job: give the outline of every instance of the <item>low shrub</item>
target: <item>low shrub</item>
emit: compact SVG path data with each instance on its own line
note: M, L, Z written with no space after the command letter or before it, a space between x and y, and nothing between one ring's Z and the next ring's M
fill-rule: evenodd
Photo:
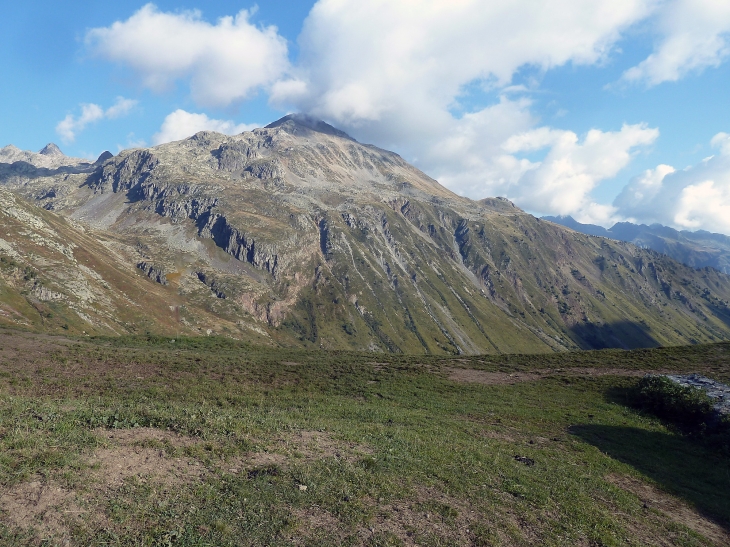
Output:
M672 423L683 429L693 433L703 433L718 421L718 417L713 407L713 401L702 389L693 387L680 385L665 376L648 375L640 380L636 392L636 403L640 408L653 414L662 419Z
M730 456L730 416L717 412L714 408L714 401L701 388L682 386L666 377L649 375L641 379L636 388L634 396L635 405L645 411L653 414L676 427L685 434L702 439L703 443Z

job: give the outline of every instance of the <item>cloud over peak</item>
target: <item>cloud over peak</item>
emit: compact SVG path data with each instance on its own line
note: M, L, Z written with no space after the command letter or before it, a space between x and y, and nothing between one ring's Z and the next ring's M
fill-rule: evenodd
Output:
M300 109L341 121L376 120L410 102L445 109L454 101L463 86L475 80L487 80L499 87L508 85L519 68L526 65L547 69L567 63L593 64L606 56L624 29L647 15L652 4L652 0L616 0L610 3L598 3L592 0L559 0L537 3L524 0L460 1L432 0L427 2L375 0L368 2L353 0L319 0L305 22L299 41L301 49L300 64L294 71L296 84L290 83L291 99ZM286 101L286 89L278 88L275 100Z
M126 19L87 32L85 40L89 53L133 70L142 86L160 93L182 83L198 108L218 108L218 115L263 91L274 109L297 111L327 120L360 140L395 150L453 190L473 198L505 194L522 207L538 213L571 214L584 222L606 223L640 214L684 227L702 223L696 213L699 196L724 204L720 165L730 154L730 136L719 133L712 142L719 152L708 164L718 169L710 180L690 180L664 164L633 179L613 204L597 204L590 193L601 184L607 184L630 164L633 157L657 141L659 132L639 118L578 134L569 127L555 128L539 119L541 104L536 98L541 74L560 66L595 66L621 59L621 48L643 31L656 38L652 53L622 75L621 82L653 86L719 65L730 57L730 2L715 0L417 0L317 0L299 34L297 60L290 60L286 41L275 27L252 23L255 8L210 22L198 11L164 12L149 3ZM155 144L184 138L204 128L231 134L251 127L178 109L168 115L153 139ZM69 137L101 116L95 105L85 105L81 115L60 122L58 132ZM668 214L650 212L648 196L674 195L661 209ZM537 83L522 84L525 69ZM695 166L693 177L705 168Z

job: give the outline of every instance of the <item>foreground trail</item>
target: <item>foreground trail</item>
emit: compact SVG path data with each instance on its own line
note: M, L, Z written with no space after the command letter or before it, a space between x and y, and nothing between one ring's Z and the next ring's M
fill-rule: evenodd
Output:
M730 379L730 344L629 351L609 351L527 356L511 355L452 358L263 348L220 338L70 338L41 336L19 331L1 331L0 336L0 543L6 545L48 544L53 545L549 545L727 545L730 541L729 472L727 455L717 448L680 434L628 405L630 389L645 372L698 372L722 381Z

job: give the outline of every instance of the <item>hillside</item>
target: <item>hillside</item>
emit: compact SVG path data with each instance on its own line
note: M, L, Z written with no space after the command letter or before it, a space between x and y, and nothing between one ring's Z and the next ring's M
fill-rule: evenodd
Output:
M648 248L667 255L684 264L696 268L712 267L726 274L730 274L730 237L724 235L701 230L696 231L678 230L658 224L649 225L620 222L608 229L595 225L579 223L569 216L557 217L546 216L541 219L554 222L585 234L610 238L631 243L643 248Z
M609 347L631 348L716 341L730 338L730 278L713 270L694 270L658 253L625 243L589 237L528 215L505 200L489 199L476 202L457 196L391 152L359 143L325 123L294 115L263 128L233 136L204 132L184 140L146 149L127 150L98 162L52 173L29 166L25 174L0 179L12 194L1 194L28 215L21 220L3 208L4 253L18 265L4 273L6 313L0 321L87 333L155 332L159 333L220 334L275 345L414 353L468 353L542 352ZM78 242L66 255L53 257L75 271L78 253L88 253L91 271L112 288L90 291L105 296L80 306L69 280L58 277L55 265L37 258L43 223L52 225L60 240ZM33 306L40 298L34 281L25 279L24 268L33 268L55 294L53 302L65 319L61 325L46 322Z

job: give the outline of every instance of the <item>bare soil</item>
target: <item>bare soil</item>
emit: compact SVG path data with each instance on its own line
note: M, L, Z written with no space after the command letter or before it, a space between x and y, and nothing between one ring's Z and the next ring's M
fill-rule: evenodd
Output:
M21 358L26 361L30 359L44 356L50 352L56 350L75 344L75 342L65 338L50 335L5 329L0 328L0 363L12 361Z
M104 491L118 487L128 478L134 477L141 481L155 481L166 487L201 479L205 474L205 468L190 458L169 457L164 449L148 445L158 443L180 447L192 445L196 441L168 432L151 428L136 428L132 429L108 431L103 429L100 433L106 439L105 447L97 450L87 458L87 464L93 467L92 478L97 481Z
M397 538L398 544L413 546L425 543L456 545L476 545L472 527L476 522L483 521L482 515L478 515L462 502L432 488L419 487L412 498L383 504L377 500L364 500L373 509L370 521L356 530L356 545L393 544L393 538ZM322 509L315 504L304 510L295 511L296 527L291 539L293 545L313 544L313 540L324 538L331 542L334 538L344 542L345 538L342 531L346 528L337 517Z
M232 473L251 472L259 468L275 466L283 468L293 460L301 460L307 462L332 457L349 461L356 461L365 456L372 454L372 450L366 446L354 443L347 443L333 439L331 435L326 432L302 430L285 435L275 439L272 445L265 451L252 452L243 457L233 459L228 461L225 467Z
M64 489L54 482L44 482L42 478L36 477L31 482L21 483L0 495L0 509L2 513L2 520L11 525L24 530L33 530L36 539L40 541L47 538L51 538L62 541L70 537L69 524L85 512L77 506L75 493Z
M3 520L15 527L31 532L37 543L49 537L62 543L69 538L69 530L74 521L81 518L98 523L106 523L105 515L93 512L99 505L96 501L107 497L127 480L133 478L141 482L153 482L162 490L168 490L176 485L202 479L208 470L192 459L171 457L165 451L151 445L182 447L190 445L196 441L169 432L150 428L137 428L126 430L95 430L101 441L100 447L83 460L88 467L82 487L79 491L65 489L55 481L38 477L29 482L19 484L0 496L0 508Z

